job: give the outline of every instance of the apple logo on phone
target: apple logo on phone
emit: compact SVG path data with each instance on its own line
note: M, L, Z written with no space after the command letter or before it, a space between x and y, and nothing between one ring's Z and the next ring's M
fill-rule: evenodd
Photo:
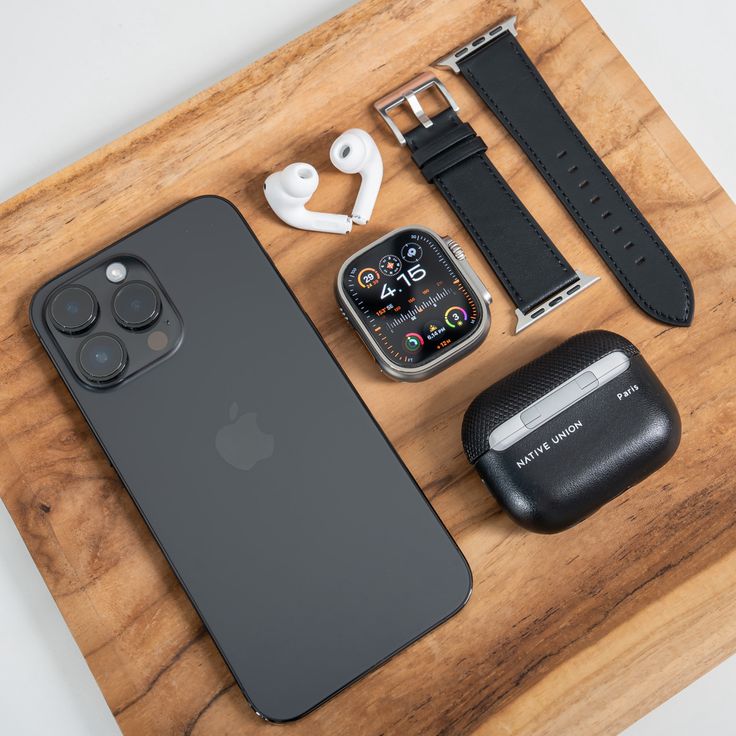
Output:
M258 426L256 412L249 412L238 416L239 412L238 404L234 403L230 406L229 413L230 423L220 428L215 437L215 447L220 456L230 465L241 470L251 470L259 461L272 457L274 450L274 437L262 431Z

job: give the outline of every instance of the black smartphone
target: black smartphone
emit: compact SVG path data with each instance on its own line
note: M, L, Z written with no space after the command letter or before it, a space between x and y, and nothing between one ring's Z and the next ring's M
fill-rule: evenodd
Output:
M250 704L265 719L281 722L297 719L458 611L471 595L471 573L465 559L236 208L224 199L210 196L193 199L50 281L35 294L30 309L34 329L183 585Z

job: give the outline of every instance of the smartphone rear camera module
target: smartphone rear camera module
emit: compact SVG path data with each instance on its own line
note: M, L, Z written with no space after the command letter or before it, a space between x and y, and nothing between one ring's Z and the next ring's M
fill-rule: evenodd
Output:
M97 334L88 338L80 347L78 359L80 368L87 379L96 383L105 383L114 379L125 369L127 362L127 352L122 342L112 335L106 334Z
M51 290L44 307L45 324L74 377L89 388L108 389L132 378L173 353L183 339L181 318L165 289L149 266L139 258L126 254L117 257L106 254L99 261L70 276L69 280Z
M158 294L154 288L145 282L138 281L125 284L118 289L113 298L113 310L115 318L122 327L135 331L145 329L154 323L160 315L161 307L161 301Z
M54 327L65 334L74 335L84 332L94 324L98 314L98 303L92 292L84 286L74 285L62 289L51 301L49 312Z

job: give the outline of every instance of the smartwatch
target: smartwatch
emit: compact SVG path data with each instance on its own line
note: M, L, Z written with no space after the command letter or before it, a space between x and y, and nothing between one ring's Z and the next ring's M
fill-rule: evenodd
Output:
M395 229L348 258L339 270L336 285L336 297L344 317L356 331L383 372L395 380L412 381L423 380L441 371L478 347L488 333L490 326L490 295L468 263L463 250L456 242L420 225Z

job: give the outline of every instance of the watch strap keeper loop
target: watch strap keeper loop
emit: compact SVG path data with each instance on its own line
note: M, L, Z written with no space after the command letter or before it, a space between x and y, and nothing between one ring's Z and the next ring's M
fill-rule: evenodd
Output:
M461 163L467 159L480 153L484 153L487 149L485 142L478 136L473 133L473 136L465 139L442 152L420 167L423 175L428 182L433 182L435 178L454 166Z
M443 153L452 147L470 138L477 137L476 133L470 124L458 121L458 124L444 130L442 134L435 139L424 141L422 146L420 147L410 145L413 160L417 166L421 168L430 160Z

